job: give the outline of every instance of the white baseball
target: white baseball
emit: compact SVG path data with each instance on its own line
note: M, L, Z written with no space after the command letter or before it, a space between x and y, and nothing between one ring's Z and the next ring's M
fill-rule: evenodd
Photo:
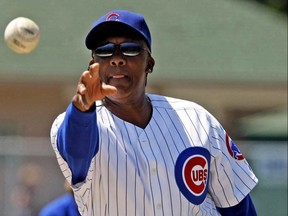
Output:
M22 17L18 17L14 19L7 25L4 34L5 43L6 42L8 47L13 51L20 54L25 54L29 53L36 48L39 42L40 36L40 31L38 26L35 22L28 18Z

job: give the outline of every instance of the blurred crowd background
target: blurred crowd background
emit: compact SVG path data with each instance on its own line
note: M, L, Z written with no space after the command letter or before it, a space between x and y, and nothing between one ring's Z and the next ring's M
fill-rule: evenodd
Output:
M112 9L127 9L144 14L149 25L152 35L152 54L157 62L154 71L148 79L148 93L156 93L190 100L198 103L206 108L221 122L249 162L259 179L259 183L251 193L260 216L287 216L287 0L183 0L179 1L167 0L149 0L141 1L129 0L115 1L87 0L81 1L71 0L51 1L21 0L0 0L1 15L0 30L4 35L5 26L13 19L22 15L35 21L40 26L41 36L39 46L30 54L21 55L14 53L6 46L4 39L0 40L0 216L36 216L41 208L47 203L66 192L63 186L64 178L57 164L49 139L50 128L57 115L64 111L74 94L79 75L86 69L90 58L90 53L84 46L84 39L92 23L101 15Z

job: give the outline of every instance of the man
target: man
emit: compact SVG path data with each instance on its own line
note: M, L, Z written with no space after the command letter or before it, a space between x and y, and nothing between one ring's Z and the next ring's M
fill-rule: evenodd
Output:
M60 167L67 180L71 182L80 211L82 215L92 216L107 215L113 216L158 215L170 216L191 215L247 215L252 216L257 214L249 194L258 181L242 154L216 119L202 107L192 102L156 95L145 93L147 77L153 70L155 62L151 54L151 38L149 30L143 16L129 11L115 10L106 14L96 21L86 38L86 47L92 51L92 57L89 68L81 76L77 87L77 91L66 111L57 118L52 126L51 135L52 145L56 153Z

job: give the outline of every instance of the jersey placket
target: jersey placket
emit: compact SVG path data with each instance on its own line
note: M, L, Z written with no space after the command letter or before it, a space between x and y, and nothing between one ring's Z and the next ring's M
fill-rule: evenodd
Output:
M154 202L150 204L153 206L153 215L163 215L162 196L163 192L162 191L159 173L158 172L158 160L161 160L161 158L157 157L156 144L147 137L146 132L145 134L144 132L140 134L139 139L139 154L141 154L139 158L141 158L143 164L144 162L146 168L148 185L146 186L149 190L149 195L152 202ZM152 146L154 146L153 150L152 151Z

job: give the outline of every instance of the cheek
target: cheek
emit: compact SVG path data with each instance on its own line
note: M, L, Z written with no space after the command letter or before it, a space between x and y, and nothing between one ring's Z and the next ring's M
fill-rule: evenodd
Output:
M141 85L142 87L142 84L145 84L147 79L147 74L143 71L142 71L138 74L137 75L138 85Z
M147 70L147 66L145 63L144 65L142 61L140 65L139 63L137 67L139 69L137 70L138 72L136 76L139 77L137 78L143 82L146 82L147 72L146 74Z

